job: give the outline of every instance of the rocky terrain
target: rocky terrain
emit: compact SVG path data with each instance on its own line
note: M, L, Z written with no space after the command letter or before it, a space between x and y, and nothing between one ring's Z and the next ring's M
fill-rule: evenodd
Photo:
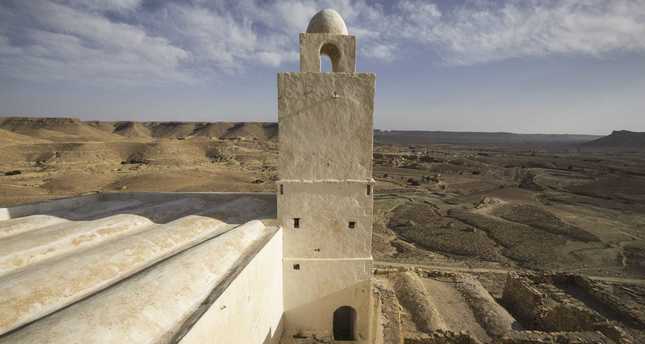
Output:
M417 133L415 142L404 136L404 143L378 144L375 149L376 217L373 254L377 263L377 278L382 309L401 309L400 319L385 319L384 332L410 343L645 343L645 274L643 258L645 250L645 146L632 134L621 150L597 142L616 141L615 134L586 142L566 142L568 138L531 143L502 144L504 137L491 135L482 144L475 144L472 137L461 140L462 133L451 138L446 134L429 133L426 137Z
M609 136L603 137L584 143L581 145L584 150L591 151L598 150L631 151L642 151L642 148L645 147L645 133L637 132L633 132L625 130L621 130L619 131L613 131Z
M275 165L277 153L277 123L232 123L132 122L82 122L78 119L64 118L0 118L0 204L9 205L92 192L120 191L269 191L274 189Z
M373 250L376 268L375 291L381 312L381 331L387 343L644 343L645 337L645 147L641 134L620 131L603 138L581 135L523 135L503 133L469 133L376 131L374 160L375 196ZM68 118L0 118L0 207L92 192L145 191L273 191L276 177L277 127L275 123L89 122Z

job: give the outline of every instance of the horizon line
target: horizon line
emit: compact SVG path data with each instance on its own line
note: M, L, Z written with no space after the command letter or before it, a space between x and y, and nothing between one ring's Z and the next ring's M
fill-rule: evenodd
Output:
M277 123L277 119L274 121L246 121L224 120L205 121L201 120L127 120L115 119L111 120L99 119L84 119L71 115L67 116L63 115L30 115L0 114L0 120L8 118L23 118L46 119L70 119L77 120L81 122L96 122L111 123L122 122L145 123ZM598 136L605 136L609 135L615 131L626 131L639 132L626 129L611 129L605 134L584 133L574 132L526 132L504 131L468 130L431 129L401 129L397 128L393 129L376 128L372 130L384 132L393 131L405 132L456 133L469 133L473 134L477 133L490 134L504 134L527 135L541 135Z

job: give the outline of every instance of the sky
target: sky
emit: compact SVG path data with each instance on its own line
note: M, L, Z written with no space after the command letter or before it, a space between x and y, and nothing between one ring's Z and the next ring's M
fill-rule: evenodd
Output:
M109 0L0 0L0 115L75 116L84 120L189 121L277 121L276 72L298 71L298 34L305 31L309 19L320 9L333 8L341 14L358 42L358 71L376 73L375 128L396 129L546 133L607 134L613 130L645 131L645 0L453 0L439 1L401 0L379 1L349 0Z

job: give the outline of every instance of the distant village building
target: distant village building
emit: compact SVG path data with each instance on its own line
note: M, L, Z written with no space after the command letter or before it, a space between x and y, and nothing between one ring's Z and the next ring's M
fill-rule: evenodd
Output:
M372 266L371 245L374 182L372 178L374 74L356 73L356 41L337 12L325 9L312 18L306 33L300 34L300 72L278 74L279 150L277 193L112 193L91 195L0 209L0 343L203 343L242 344L347 342L376 343L377 303L372 297ZM332 73L321 73L321 54L330 57Z

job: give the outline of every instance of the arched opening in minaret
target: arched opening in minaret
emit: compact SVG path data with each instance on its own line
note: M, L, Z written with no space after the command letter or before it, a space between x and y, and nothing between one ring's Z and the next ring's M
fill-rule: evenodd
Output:
M347 306L343 306L334 311L333 317L333 332L334 340L343 341L341 340L351 341L355 340L355 334L356 312L353 307Z
M340 51L337 46L331 43L325 43L321 48L320 52L321 68L321 72L339 72L339 63L341 56Z

